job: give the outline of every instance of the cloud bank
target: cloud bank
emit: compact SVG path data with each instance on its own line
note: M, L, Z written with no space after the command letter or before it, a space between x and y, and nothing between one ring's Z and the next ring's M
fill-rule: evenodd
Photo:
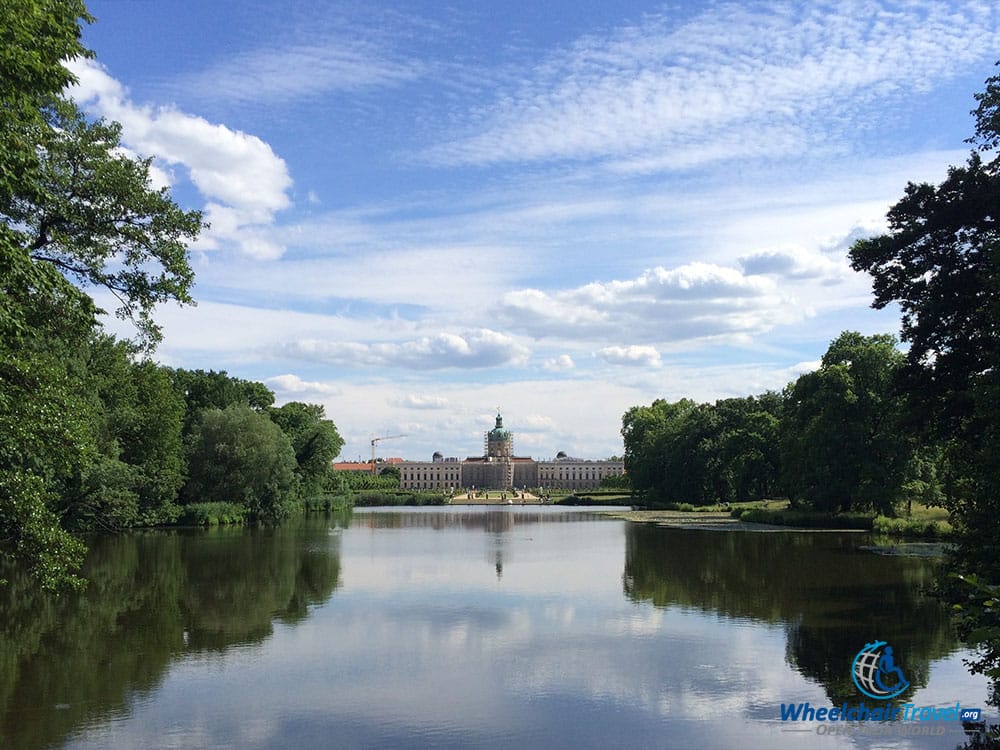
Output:
M231 242L244 253L258 259L280 258L285 248L265 237L264 230L274 222L276 213L290 206L288 194L292 181L285 163L261 138L167 107L153 107L134 104L126 89L99 64L91 60L77 58L67 64L79 81L68 91L79 105L122 124L122 139L131 151L154 158L168 169L159 173L165 175L176 169L184 169L190 181L205 199L204 212L211 226L196 246L206 251Z

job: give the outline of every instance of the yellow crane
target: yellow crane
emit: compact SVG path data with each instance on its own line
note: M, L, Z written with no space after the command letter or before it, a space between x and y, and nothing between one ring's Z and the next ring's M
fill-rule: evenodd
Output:
M377 475L376 454L375 456L376 448L376 444L381 441L406 437L405 433L398 435L391 435L375 437L372 437L370 442L371 446L371 460L372 474Z

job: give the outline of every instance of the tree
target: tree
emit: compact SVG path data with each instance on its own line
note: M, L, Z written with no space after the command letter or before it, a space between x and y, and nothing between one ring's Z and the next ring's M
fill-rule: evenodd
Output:
M872 274L876 309L898 302L902 313L901 338L910 345L903 385L925 421L929 413L935 418L929 423L947 436L963 430L976 408L976 384L1000 364L997 331L1000 315L1000 238L997 207L1000 202L1000 176L995 165L985 165L978 154L973 154L965 167L952 167L941 186L908 184L904 196L888 213L889 233L855 243L850 252L853 268Z
M768 393L758 397L724 399L711 404L698 404L686 399L673 403L657 400L649 407L633 407L623 417L626 471L633 488L656 502L706 504L767 497L778 489L779 471L778 431L779 395Z
M959 635L982 648L974 669L1000 679L1000 616L991 593L1000 581L1000 523L1000 454L995 450L1000 438L1000 172L1000 156L983 161L1000 146L1000 75L987 79L985 91L976 95L974 150L963 167L952 167L940 185L910 183L888 214L888 233L855 243L850 252L853 268L872 274L875 308L898 303L902 312L901 338L910 345L902 378L913 428L944 449L946 464L944 484L951 521L958 531L958 547L950 559L950 570L970 584L955 582L943 588L946 596L959 611Z
M186 466L181 431L185 403L173 388L167 370L148 360L136 360L127 344L99 334L86 343L84 362L89 411L86 421L94 449L61 486L57 506L66 526L82 530L115 530L135 525L169 522L175 519L177 493L183 483Z
M245 405L234 404L222 409L209 409L204 411L190 438L189 477L183 493L186 502L230 502L244 505L253 517L269 523L286 518L298 496L298 484L295 474L297 466L291 442L278 426L265 415L255 412Z
M71 327L93 312L52 267L39 268L26 257L17 228L0 221L0 553L27 562L37 580L48 589L80 582L72 573L82 561L83 545L64 530L49 506L48 475L34 463L40 456L51 456L54 469L62 470L80 427L71 410L76 396L67 388L59 358L34 347L33 318L44 320L33 301L69 303L52 305L65 311L62 317ZM33 188L38 168L37 142L29 136L43 120L43 102L73 80L62 60L87 54L80 42L80 23L91 20L82 2L43 3L36 0L11 0L0 4L0 207Z
M623 437L625 470L631 478L633 490L641 494L655 494L662 489L666 478L663 459L669 424L682 413L695 407L694 401L685 400L672 404L662 399L657 399L649 406L638 406L630 408L623 416L621 433Z
M91 299L69 281L103 284L120 296L123 314L135 315L143 345L155 342L158 332L150 317L152 305L169 297L186 302L190 273L182 248L201 228L200 214L176 210L164 192L151 189L148 161L130 160L118 151L117 129L105 123L88 124L72 105L59 100L61 90L74 80L62 61L89 54L80 43L80 23L91 20L80 0L7 0L0 5L0 553L27 562L45 587L80 583L71 574L82 558L83 546L66 532L59 515L60 486L90 460L95 448L87 424L88 402L78 344L88 338L96 324L96 309Z
M794 500L805 501L817 509L826 511L871 510L891 515L900 496L913 448L911 441L899 431L897 415L899 408L894 389L894 378L902 364L903 356L896 348L895 337L883 334L867 337L855 332L845 332L830 345L818 370L801 376L789 389L781 425L782 441L782 462L786 488Z
M379 478L383 478L391 480L393 482L393 486L398 486L401 478L401 472L398 466L389 465L381 468L378 471Z
M43 109L45 103L75 79L63 64L64 60L89 54L80 42L80 23L91 21L82 0L70 0L54 3L37 0L9 0L0 5L0 210L16 197L28 194L41 195L36 180L39 170L39 144L35 136L45 124ZM0 295L0 337L4 350L29 328L24 318L23 299L31 290L44 291L60 287L58 274L50 273L51 269L39 269L25 256L18 228L0 221L0 284L4 293Z
M308 496L321 491L332 468L331 462L339 454L344 442L332 421L324 418L324 406L291 401L281 407L269 409L269 416L290 439L297 463L297 473L302 483L303 492Z
M199 419L202 411L206 409L224 409L231 405L240 404L259 412L267 410L274 403L274 394L264 384L230 376L224 371L213 371L176 369L171 372L171 378L175 388L185 401L186 409L183 433L189 435Z
M781 405L780 395L769 392L756 397L727 399L716 402L715 407L720 415L720 429L717 441L720 454L721 474L726 478L727 486L720 487L720 499L744 502L772 497L780 492L780 477L779 420Z
M121 152L121 125L103 120L89 122L72 101L56 97L44 108L45 122L38 125L36 139L40 156L34 189L15 196L1 208L8 224L17 227L24 238L25 248L32 262L50 264L68 277L86 286L104 286L122 303L115 314L136 322L141 342L149 348L162 336L151 315L156 304L171 300L192 304L189 289L194 277L187 258L187 244L195 239L203 226L199 211L182 211L171 198L166 187L153 189L150 175L151 159L134 159Z

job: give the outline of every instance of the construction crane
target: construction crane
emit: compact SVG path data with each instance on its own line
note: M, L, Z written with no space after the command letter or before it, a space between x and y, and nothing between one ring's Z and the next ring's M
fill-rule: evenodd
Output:
M399 435L392 435L376 437L372 437L370 442L371 446L371 458L372 474L377 475L376 458L376 444L381 441L406 437L405 433Z

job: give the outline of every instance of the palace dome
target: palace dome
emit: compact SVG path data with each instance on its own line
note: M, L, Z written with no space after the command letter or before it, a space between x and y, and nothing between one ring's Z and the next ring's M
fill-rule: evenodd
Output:
M510 433L503 425L502 417L498 412L494 429L489 431L488 436L489 441L494 442L500 442L509 439Z

